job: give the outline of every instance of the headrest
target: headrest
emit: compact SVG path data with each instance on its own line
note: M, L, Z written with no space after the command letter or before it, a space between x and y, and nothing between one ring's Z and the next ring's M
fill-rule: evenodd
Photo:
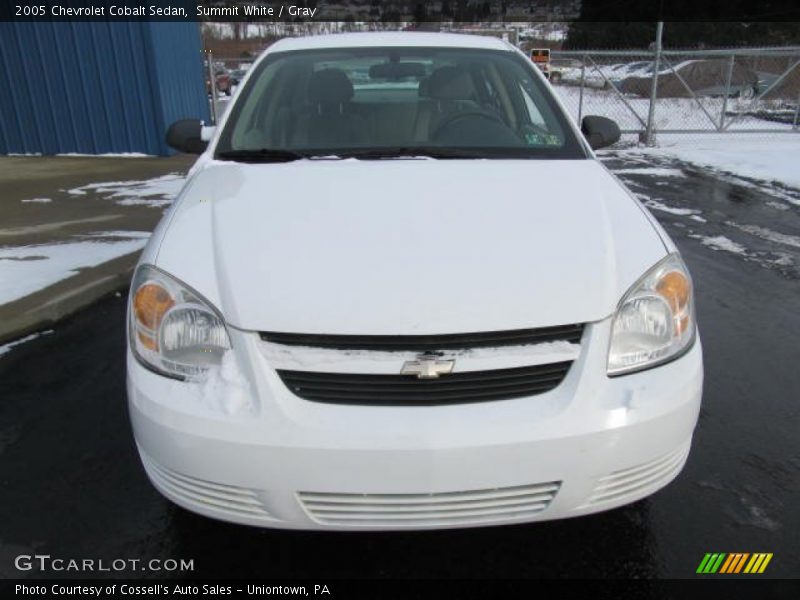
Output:
M352 84L343 71L333 68L321 70L313 73L309 81L307 94L309 101L313 104L321 104L326 105L343 103L349 101L353 94L353 88Z
M436 70L430 75L427 90L430 96L435 99L444 100L468 100L473 98L474 94L474 88L471 77L467 71L460 67L446 66Z

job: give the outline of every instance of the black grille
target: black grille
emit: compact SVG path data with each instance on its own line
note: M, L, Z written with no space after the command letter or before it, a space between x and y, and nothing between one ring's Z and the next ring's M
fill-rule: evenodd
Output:
M570 367L571 361L517 368L457 373L442 376L437 379L421 379L402 375L331 373L279 370L277 372L285 384L293 393L307 400L329 403L388 406L407 405L430 405L453 404L508 399L538 394L552 390L562 382Z
M260 333L262 340L285 345L294 345L349 350L424 351L463 349L482 347L497 347L532 344L557 341L579 343L583 332L583 324L574 324L561 326L489 332L430 335L341 335L264 332Z

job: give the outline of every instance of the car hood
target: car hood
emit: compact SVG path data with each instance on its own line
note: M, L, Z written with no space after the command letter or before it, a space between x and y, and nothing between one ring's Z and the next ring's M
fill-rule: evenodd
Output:
M665 246L645 210L597 160L315 160L278 164L243 164L213 161L197 170L152 242L159 247L150 251L157 265L192 286L218 307L230 325L249 330L344 334L412 334L500 330L596 321L608 317L631 284L666 254Z

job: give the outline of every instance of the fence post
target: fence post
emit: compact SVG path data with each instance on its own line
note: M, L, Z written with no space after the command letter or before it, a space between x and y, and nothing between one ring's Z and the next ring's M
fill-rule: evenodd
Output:
M659 21L657 25L654 55L653 73L647 123L646 125L645 142L647 146L655 146L655 105L657 97L658 72L659 72L662 47L663 22Z
M211 117L214 125L217 125L217 93L213 62L213 56L211 50L207 54L208 68L209 86L211 94Z
M577 119L579 128L581 125L582 113L584 92L585 70L587 58L585 54L582 60L581 73L579 96L578 112Z
M793 121L793 129L797 131L800 126L800 93L798 95L797 105L795 109Z
M730 93L735 60L735 55L731 55L728 66L726 83L719 125L718 127L718 131L722 131L724 127L724 123L728 100Z

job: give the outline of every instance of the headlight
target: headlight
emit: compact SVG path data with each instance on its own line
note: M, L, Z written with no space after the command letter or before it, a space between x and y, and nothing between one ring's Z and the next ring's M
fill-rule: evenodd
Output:
M137 359L147 367L164 375L181 379L191 378L204 374L211 366L220 364L223 354L232 346L223 320L214 308L200 295L155 267L143 265L136 270L131 287L129 314L129 337L132 350Z
M687 269L678 254L671 254L657 264L635 283L622 299L613 319L607 369L608 375L618 375L649 368L676 358L690 348L696 332L692 283Z

